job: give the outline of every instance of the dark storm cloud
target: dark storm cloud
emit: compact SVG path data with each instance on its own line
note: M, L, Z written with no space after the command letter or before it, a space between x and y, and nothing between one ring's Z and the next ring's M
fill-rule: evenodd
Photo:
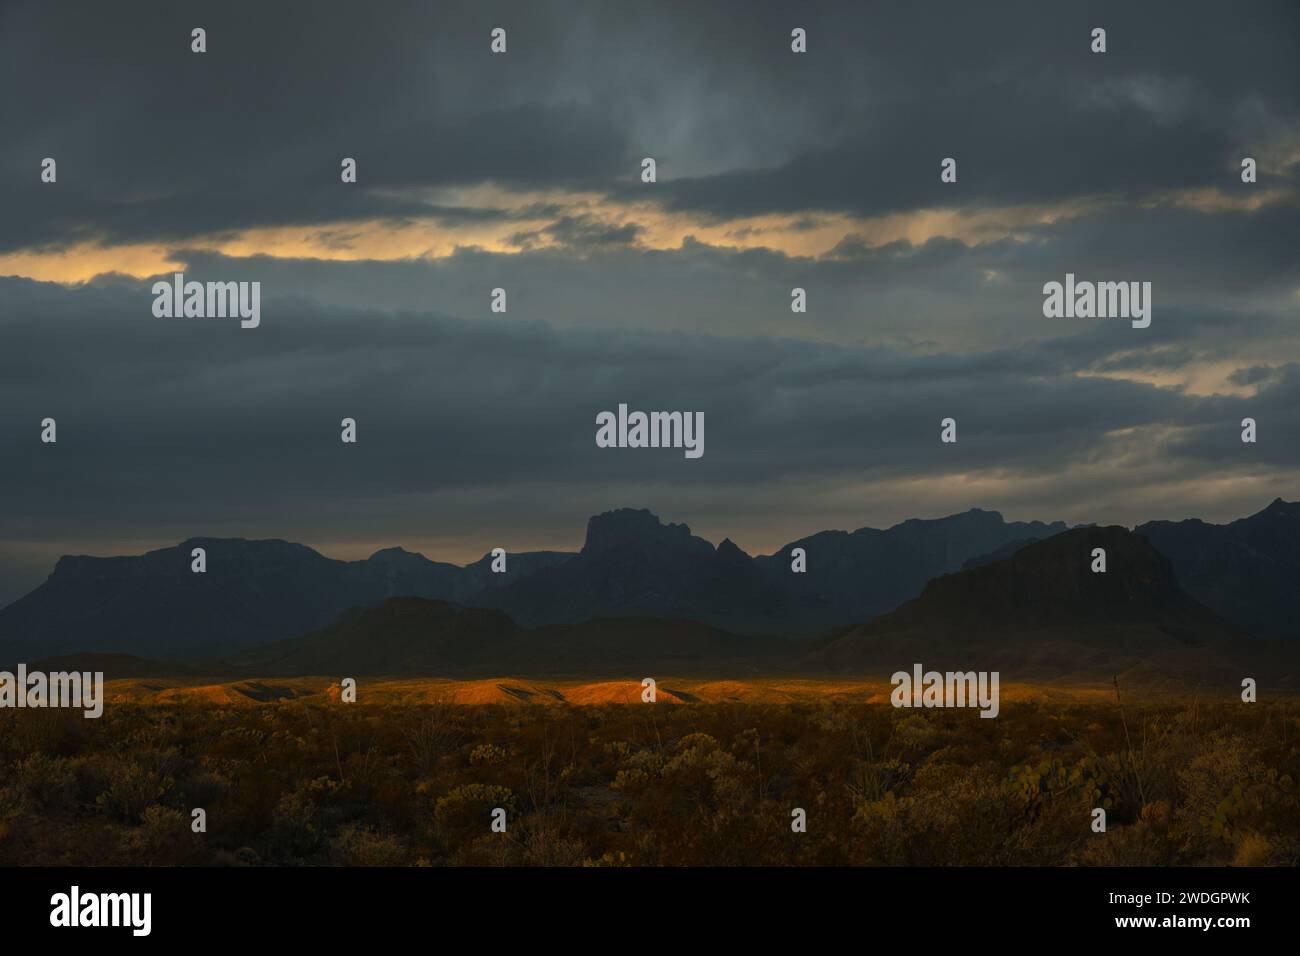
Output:
M563 187L645 199L636 171L644 154L660 159L656 199L712 217L824 209L869 213L921 207L1049 200L1109 191L1127 196L1206 183L1235 188L1238 157L1297 131L1297 12L1294 5L1126 4L1060 9L1041 3L975 5L737 4L528 3L395 5L374 16L351 6L285 4L7 4L0 13L0 73L7 139L0 151L0 249L88 237L168 240L253 226L417 215L423 206L393 190L493 182L517 188ZM338 161L356 156L362 177L355 190L338 188ZM488 51L488 31L499 24L510 29L510 53L496 58ZM37 164L47 155L61 163L57 188L40 188ZM939 189L938 159L959 158L959 185ZM1097 24L1110 30L1110 53L1087 52L1088 31ZM787 47L793 24L809 29L810 53L795 57ZM195 24L208 29L209 53L190 54L188 34ZM1295 174L1264 165L1262 187Z
M509 244L523 248L531 248L539 244L551 242L577 250L588 251L608 246L624 246L635 242L643 229L635 223L615 224L605 223L591 216L562 216L541 229L516 233L510 237Z
M1132 214L1120 207L1019 231L1019 236L972 246L943 238L916 245L900 241L843 258L811 259L762 249L734 250L688 240L677 250L650 250L627 244L629 229L586 219L558 219L539 235L564 244L560 249L531 249L510 255L467 249L436 260L338 262L257 257L241 259L179 249L175 254L196 278L260 279L278 294L304 294L329 305L387 310L437 310L464 317L487 316L489 289L508 288L511 316L542 319L556 326L640 328L865 342L909 341L962 352L1020 339L1053 339L1068 331L1072 351L1097 344L1099 358L1133 348L1168 368L1173 345L1188 350L1188 358L1227 353L1268 337L1281 360L1299 358L1296 290L1300 283L1300 210L1283 206L1214 215L1167 206ZM1069 272L1083 279L1145 280L1153 283L1154 325L1140 335L1104 322L1091 331L1042 318L1042 285ZM810 310L804 315L790 313L790 289L806 288ZM1139 358L1129 358L1111 368L1141 367Z
M508 60L492 60L486 46L493 12L475 5L394 8L395 19L362 15L351 6L260 4L136 4L129 11L108 5L7 4L0 16L7 141L0 156L0 201L8 214L0 222L0 249L98 236L107 240L169 239L254 226L309 223L377 216L395 218L426 212L425 205L384 194L394 188L498 181L512 186L597 184L617 167L625 152L614 121L567 96L545 101L529 93L544 71L546 48L535 43L554 31L543 10L525 4L510 12L521 38ZM40 160L49 155L59 161L58 188L32 191ZM340 189L339 162L345 156L357 157L361 179L357 190ZM209 53L191 54L189 32L197 24L208 29Z
M1148 426L1233 427L1245 402L1201 399L1136 383L1074 376L1059 342L962 355L909 355L892 349L642 332L559 331L541 323L471 322L438 316L325 309L302 299L264 301L262 327L243 331L234 320L155 319L146 285L97 286L74 291L20 280L1 281L0 304L10 317L4 358L0 433L8 465L0 481L8 518L20 533L191 520L204 525L242 516L272 525L286 514L346 507L355 514L399 496L529 483L535 496L563 495L565 486L642 480L726 486L795 478L881 477L995 469L1016 473L1051 472L1094 454L1110 431ZM697 462L670 451L622 452L596 449L594 415L623 401L638 409L704 410L707 454ZM1259 417L1280 419L1296 388L1293 368L1248 403ZM939 419L958 416L962 442L954 448L937 442ZM339 420L356 417L362 438L354 448L339 442ZM38 422L47 415L59 421L59 444L40 445ZM1272 450L1266 460L1294 466L1296 453ZM1197 444L1186 453L1205 459L1209 447ZM519 500L520 521L532 503Z
M1250 366L1252 367L1238 369L1230 377L1233 383L1239 385L1258 385L1262 383L1276 380L1281 372L1280 368L1267 366Z
M1217 464L1231 457L1245 464L1243 451L1248 449L1250 462L1257 467L1276 466L1293 468L1300 464L1300 443L1293 438L1300 433L1300 364L1289 363L1272 369L1254 397L1214 396L1203 401L1187 416L1187 427L1170 446L1170 452L1178 457ZM1253 418L1261 432L1255 445L1242 444L1240 420L1247 417Z

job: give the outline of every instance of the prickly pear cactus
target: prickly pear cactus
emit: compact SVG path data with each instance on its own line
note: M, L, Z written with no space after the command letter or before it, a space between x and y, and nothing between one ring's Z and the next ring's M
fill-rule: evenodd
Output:
M1087 756L1068 766L1058 759L1043 759L1037 764L1013 767L1009 779L1010 790L1023 809L1034 814L1046 803L1057 800L1083 798L1092 806L1110 809L1118 804L1117 790L1106 765L1095 757Z

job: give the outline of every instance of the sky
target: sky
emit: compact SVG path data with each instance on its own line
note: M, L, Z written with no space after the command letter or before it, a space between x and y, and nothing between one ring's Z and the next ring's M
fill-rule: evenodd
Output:
M28 3L0 4L0 604L41 583L60 554L133 554L200 535L289 538L345 559L397 544L439 560L471 561L491 549L579 548L588 516L616 507L645 507L706 537L764 554L801 535L991 508L1011 519L1127 524L1160 518L1228 521L1300 492L1300 6L1283 3L643 3ZM596 414L619 407L703 412L706 452L596 447ZM1070 273L1081 280L1151 282L1152 322L1043 317L1043 286ZM152 284L178 271L192 281L261 282L261 322L154 316ZM357 420L358 442L340 442L342 418ZM1257 420L1258 442L1240 441L1243 417ZM957 442L940 442L942 418L957 420ZM342 158L356 158L357 182L341 182ZM1257 160L1257 182L1241 182L1242 158ZM40 442L45 417L57 420L57 443ZM207 52L191 52L192 28L206 29ZM806 30L807 53L791 52L793 28ZM806 289L807 312L791 312L793 288ZM945 157L957 160L957 182L940 181ZM492 289L506 289L507 312L491 311ZM495 27L506 29L506 53L489 49ZM57 181L41 182L44 158L56 159ZM1106 53L1091 52L1095 27L1106 29ZM642 182L643 158L656 159L656 182Z

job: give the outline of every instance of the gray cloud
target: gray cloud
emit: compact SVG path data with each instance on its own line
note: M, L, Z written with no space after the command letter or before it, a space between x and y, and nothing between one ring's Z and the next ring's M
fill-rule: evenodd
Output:
M543 320L557 327L638 328L817 339L850 343L931 343L943 349L978 350L1014 340L1044 340L1083 330L1071 348L1094 340L1111 353L1131 348L1168 367L1168 348L1177 344L1191 358L1232 352L1264 340L1274 361L1300 359L1300 327L1295 324L1300 284L1300 209L1280 207L1215 215L1167 206L1135 214L1120 207L1024 230L1022 236L970 245L938 238L918 246L904 242L825 259L790 256L764 249L734 250L690 240L674 251L637 247L632 230L588 219L563 219L518 241L559 240L562 248L534 249L508 255L469 248L436 260L342 262L259 257L240 259L179 249L175 253L195 277L258 278L280 295L299 294L336 306L487 316L489 290L507 287L512 315ZM1153 282L1154 326L1139 336L1108 322L1089 330L1042 319L1042 285L1071 271L1080 278ZM790 313L790 289L806 288L810 311L800 315ZM1139 368L1140 356L1129 356L1120 367Z
M0 153L0 249L66 241L73 236L171 240L252 226L417 215L422 204L393 196L393 189L493 182L515 187L578 187L641 200L636 164L646 154L661 161L656 196L673 207L721 217L820 208L870 214L937 205L980 205L1114 193L1132 197L1176 187L1234 184L1238 157L1300 134L1294 91L1300 84L1294 49L1300 16L1290 3L1258 5L1247 15L1218 4L1108 4L1066 15L1042 4L897 6L885 11L845 2L794 10L778 2L610 7L596 2L408 5L371 18L346 8L305 17L297 6L233 3L190 9L164 3L135 5L129 18L107 5L18 2L0 10L0 69L9 135ZM355 191L338 188L338 161L357 156L363 176ZM35 174L44 155L61 162L58 188L42 188ZM810 30L810 53L796 58L787 48L794 21ZM1088 30L1100 22L1110 31L1110 53L1087 53ZM509 54L489 54L488 31L499 24L511 31ZM209 53L190 54L188 32L200 19L209 33ZM939 185L938 160L959 157L959 186ZM1264 165L1260 185L1295 181L1295 170Z

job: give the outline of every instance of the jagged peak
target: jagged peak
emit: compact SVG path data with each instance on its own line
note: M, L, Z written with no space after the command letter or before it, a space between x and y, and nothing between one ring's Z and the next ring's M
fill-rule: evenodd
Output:
M685 541L692 538L689 526L685 524L663 523L659 517L647 509L622 508L609 511L591 517L588 522L586 539L582 551L586 553L603 550L608 547L651 540L665 541Z
M716 548L716 552L719 556L728 557L736 557L748 559L750 556L729 538L725 538Z

